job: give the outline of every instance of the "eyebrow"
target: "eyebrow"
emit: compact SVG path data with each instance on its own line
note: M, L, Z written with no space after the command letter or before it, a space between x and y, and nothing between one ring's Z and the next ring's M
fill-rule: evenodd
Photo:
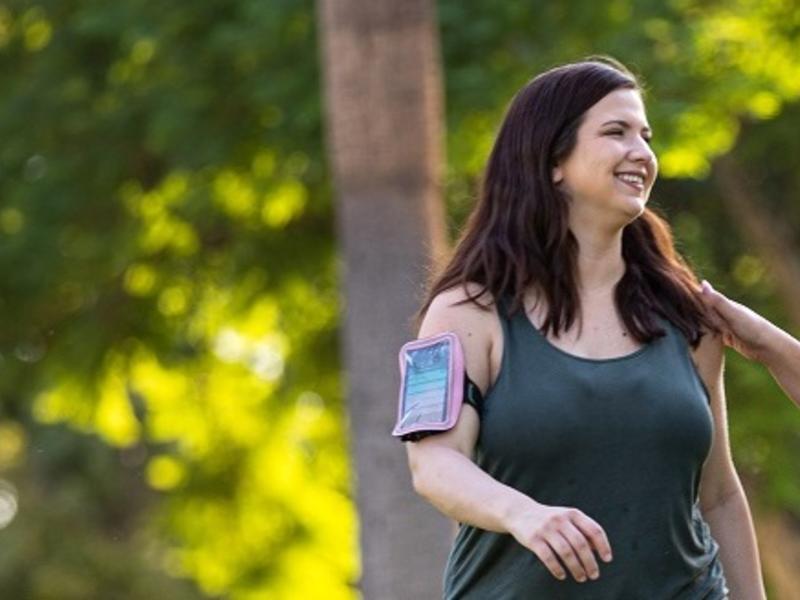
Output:
M624 128L630 128L630 124L624 120L617 119L615 120L611 120L606 122L601 125L601 127L607 125L612 124L618 124ZM651 127L645 126L642 130L652 134Z

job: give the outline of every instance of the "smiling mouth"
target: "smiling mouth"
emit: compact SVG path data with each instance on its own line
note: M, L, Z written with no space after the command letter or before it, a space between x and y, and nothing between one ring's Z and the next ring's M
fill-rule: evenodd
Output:
M644 182L643 178L635 176L627 175L615 175L615 178L623 183L627 186L639 192L644 191Z

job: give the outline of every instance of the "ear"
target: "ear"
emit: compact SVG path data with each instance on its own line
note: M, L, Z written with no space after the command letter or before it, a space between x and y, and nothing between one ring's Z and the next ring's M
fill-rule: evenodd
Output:
M563 179L563 174L562 170L558 165L552 169L552 180L554 184L558 185Z

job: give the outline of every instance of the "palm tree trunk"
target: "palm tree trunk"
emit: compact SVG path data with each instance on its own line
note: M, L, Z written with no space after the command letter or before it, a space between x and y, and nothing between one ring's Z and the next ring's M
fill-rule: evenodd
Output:
M366 599L434 598L441 595L441 577L449 541L448 521L414 494L402 444L389 436L395 417L399 378L396 352L412 335L409 318L416 308L432 259L447 249L441 189L443 106L438 39L433 3L428 0L370 0L321 0L318 4L329 156L335 184L337 229L343 255L342 271L345 309L342 340L343 356L349 378L346 386L356 477L356 497L359 510L362 569L361 590Z

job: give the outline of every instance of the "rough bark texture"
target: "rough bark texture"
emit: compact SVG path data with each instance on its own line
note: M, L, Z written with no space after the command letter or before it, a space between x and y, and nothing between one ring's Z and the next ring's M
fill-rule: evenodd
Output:
M359 511L362 572L360 588L366 600L440 598L442 573L450 539L447 521L413 492L403 444L389 436L396 414L396 400L399 384L397 353L403 342L411 338L410 317L416 309L432 256L440 256L446 249L444 210L441 193L443 103L438 38L433 3L428 0L371 0L321 0L318 4L321 58L324 70L328 152L335 182L337 229L343 257L342 274L345 309L342 346L348 378L346 390L357 479L355 483Z

